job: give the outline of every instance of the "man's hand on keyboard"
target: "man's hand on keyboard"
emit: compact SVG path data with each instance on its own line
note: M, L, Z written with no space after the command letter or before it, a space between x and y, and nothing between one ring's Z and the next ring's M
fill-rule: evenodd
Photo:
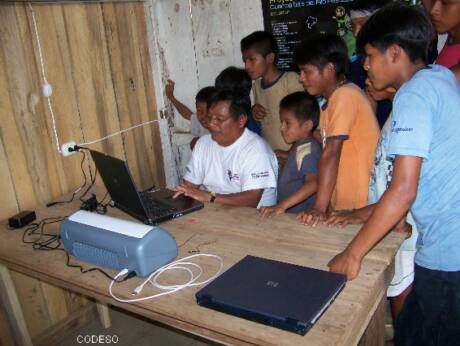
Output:
M173 198L177 198L179 195L183 194L196 200L203 202L209 202L211 198L211 194L209 192L201 190L197 187L191 186L185 183L181 183L172 190L176 192L173 197Z

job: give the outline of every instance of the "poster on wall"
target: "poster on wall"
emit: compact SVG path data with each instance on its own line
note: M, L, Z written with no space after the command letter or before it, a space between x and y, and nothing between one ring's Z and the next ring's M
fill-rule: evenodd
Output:
M349 10L354 0L262 0L262 6L265 30L272 32L278 43L279 49L278 67L283 70L290 70L295 69L292 63L292 56L295 48L300 41L309 35L316 32L325 33L333 33L338 35L344 39L348 47L350 59L355 54L355 39L351 30L351 22L349 14Z
M262 6L265 30L273 33L278 43L279 49L278 68L285 70L295 70L296 68L292 63L292 55L297 44L303 39L309 35L316 32L325 33L334 33L343 38L347 45L350 59L354 60L356 52L355 41L351 28L351 22L349 14L349 10L353 4L354 0L262 0ZM409 4L416 5L420 5L421 0L404 0Z

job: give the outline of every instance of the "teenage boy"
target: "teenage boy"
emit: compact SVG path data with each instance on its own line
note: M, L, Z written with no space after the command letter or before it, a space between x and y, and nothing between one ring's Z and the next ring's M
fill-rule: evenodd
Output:
M393 159L387 155L389 143L391 135L392 115L390 114L382 129L379 141L376 150L373 168L369 185L369 195L368 199L369 205L363 208L344 212L331 213L325 223L329 225L363 224L370 216L376 204L386 190L391 181L393 169ZM418 234L415 224L410 213L407 217L407 222L404 220L394 227L393 231L401 233L407 233L407 238L402 244L395 257L395 272L392 280L387 290L387 296L390 300L390 304L393 324L402 308L405 299L411 290L414 277L414 259L416 248L416 242ZM366 92L374 101L387 100L392 100L395 94L396 90L392 88L381 91L375 90L368 78L366 81Z
M435 63L449 68L460 67L460 1L456 0L448 0L444 1L432 0L423 0L423 5L430 16L433 25L438 34L448 33L447 40L436 59Z
M261 122L262 130L262 135L268 142L276 153L279 158L285 160L290 147L284 142L280 133L279 104L283 97L296 91L301 91L302 87L298 80L298 75L294 72L284 72L279 70L276 66L278 51L276 40L271 33L264 31L256 31L241 40L241 47L242 57L245 65L245 69L253 81L254 105L252 108L252 113L255 119Z
M353 35L356 37L364 24L368 20L371 15L393 0L356 0L351 4L350 13L351 23ZM362 89L365 89L366 72L364 70L362 66L362 57L357 53L356 59L351 62L350 67L350 71L348 75L349 80L357 85ZM391 111L391 102L388 100L382 100L378 102L371 99L371 103L373 104L379 126L382 128L386 121Z
M460 117L460 86L452 72L443 66L425 64L432 35L431 23L420 7L394 3L374 14L363 27L358 37L358 48L365 50L364 66L371 82L378 91L391 87L397 90L393 104L393 122L388 154L394 158L392 179L390 185L376 205L371 215L357 235L342 253L333 258L329 264L330 270L346 274L350 280L359 274L362 259L383 236L403 217L410 208L419 232L413 289L406 299L403 309L396 320L395 335L395 345L457 345L460 335L460 257L460 230L458 223L460 212L460 177L459 168L460 158L458 128Z
M286 143L293 146L289 153L288 158L281 173L278 183L278 202L275 206L261 208L260 212L262 216L275 216L286 212L293 213L297 213L312 206L314 202L314 197L317 187L317 177L319 160L321 153L321 146L312 136L313 130L317 127L319 119L319 108L316 99L304 92L296 92L283 98L280 104L281 135Z
M276 204L276 187L278 168L276 157L269 145L258 135L245 128L247 116L250 111L250 99L243 91L224 89L215 91L208 102L209 128L210 134L204 136L198 141L187 166L183 183L176 187L176 195L184 194L202 202L207 202L252 207L270 206Z
M299 214L297 218L302 223L315 226L318 222L324 221L329 207L336 210L361 208L367 205L368 188L375 148L379 137L379 128L369 99L359 87L352 83L347 82L345 75L348 69L348 55L346 46L343 40L335 35L327 34L318 34L310 37L301 43L295 52L294 59L301 72L299 79L305 90L311 95L324 97L327 101L322 107L320 117L320 129L323 148L319 166L319 174L318 189L314 206Z
M191 128L190 131L194 137L190 144L192 151L198 139L202 136L209 133L207 128L208 124L207 111L207 101L216 88L212 87L206 87L201 89L196 95L195 99L196 109L196 113L194 113L185 105L175 98L174 94L175 84L173 80L168 80L165 89L165 94L183 118L189 120Z

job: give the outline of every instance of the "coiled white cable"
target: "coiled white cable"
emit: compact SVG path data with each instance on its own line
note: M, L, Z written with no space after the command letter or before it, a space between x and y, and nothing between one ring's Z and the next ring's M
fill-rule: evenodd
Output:
M156 298L165 295L171 294L184 288L202 285L212 281L221 273L223 266L223 261L221 257L216 255L202 253L204 254L197 254L185 257L170 263L158 269L154 272L143 282L133 290L132 294L135 295L139 294L148 282L155 287L165 291L154 295L139 298L127 299L123 299L116 296L112 291L113 285L119 277L127 274L128 270L124 269L114 277L109 286L109 293L114 299L120 302L129 303L142 301ZM219 261L219 269L214 275L206 280L197 283L197 281L203 273L202 267L195 263L186 260L201 256L214 258ZM189 278L186 283L174 285L161 285L158 281L159 276L166 271L175 269L185 271L189 274ZM188 266L193 267L198 270L198 274L196 275Z

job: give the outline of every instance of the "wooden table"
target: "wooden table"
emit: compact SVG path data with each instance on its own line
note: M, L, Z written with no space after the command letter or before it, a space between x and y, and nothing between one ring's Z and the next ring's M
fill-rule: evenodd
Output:
M35 251L28 245L21 243L22 231L13 231L2 228L0 232L0 265L4 273L6 268L17 271L55 285L94 298L100 302L107 303L205 338L227 344L300 345L354 345L358 343L383 345L384 313L383 303L387 286L393 274L393 258L403 239L402 235L391 233L372 251L365 257L359 277L349 283L312 329L304 337L299 335L228 315L198 306L195 301L195 293L200 288L189 288L174 294L135 304L123 304L112 299L108 292L109 280L97 272L82 274L77 269L65 267L65 254L61 251ZM310 228L297 223L293 215L284 215L270 219L261 219L255 209L230 207L217 204L207 204L203 209L160 226L175 236L179 249L179 259L197 250L222 256L225 270L248 254L321 269L327 269L327 263L336 254L345 248L359 228L352 226L342 229L322 227ZM38 218L69 215L78 208L76 203L37 210ZM115 294L131 299L130 291L143 280L135 278L116 286ZM209 259L199 260L209 277L217 268L217 263ZM166 280L186 280L182 273L171 272ZM127 215L116 209L109 209L109 215L129 219ZM47 232L58 232L58 224L47 226ZM11 319L21 318L21 311L15 308ZM142 294L154 294L155 290L147 285ZM94 266L80 262L86 267ZM116 272L108 270L112 275Z

